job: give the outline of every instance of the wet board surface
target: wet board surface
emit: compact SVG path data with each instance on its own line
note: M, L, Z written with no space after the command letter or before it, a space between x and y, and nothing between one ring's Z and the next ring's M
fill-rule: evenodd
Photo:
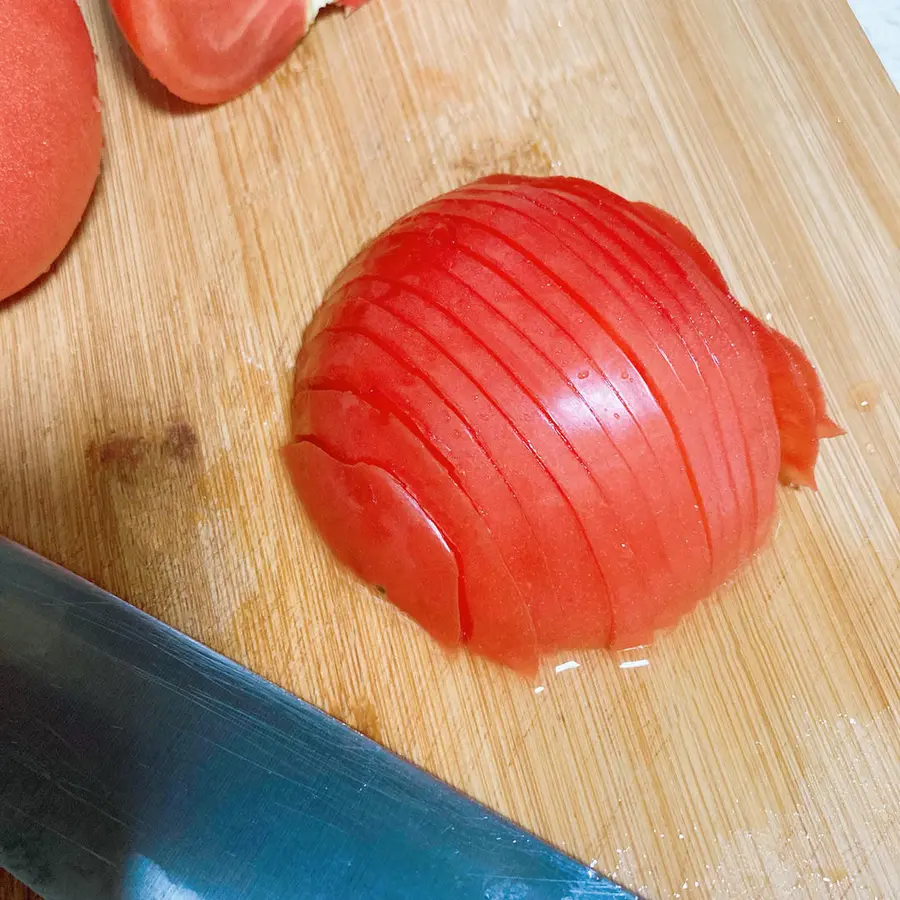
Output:
M84 0L98 56L107 144L103 177L85 225L53 276L0 312L0 530L323 708L575 855L652 898L868 898L900 896L900 670L900 100L844 0L526 0L378 0L351 17L326 15L282 70L262 87L230 105L201 113L181 106L146 76L123 46L100 0ZM817 494L782 491L774 544L710 602L651 646L616 654L576 653L547 660L534 684L466 655L446 656L411 622L336 565L297 507L277 451L286 438L293 358L322 292L355 251L400 214L443 190L494 171L582 175L681 215L710 247L741 301L802 344L821 370L831 409L850 434L824 448ZM10 882L2 900L26 896Z

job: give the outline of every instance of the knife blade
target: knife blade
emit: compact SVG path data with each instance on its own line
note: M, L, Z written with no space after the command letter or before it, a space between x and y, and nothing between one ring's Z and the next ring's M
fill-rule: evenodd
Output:
M250 900L384 898L388 900L570 900L635 898L632 894L322 712L89 583L13 543L0 538L0 865L50 900Z

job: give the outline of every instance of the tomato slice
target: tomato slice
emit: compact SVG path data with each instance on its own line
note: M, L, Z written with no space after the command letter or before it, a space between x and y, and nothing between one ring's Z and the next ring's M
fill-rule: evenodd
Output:
M575 210L570 201L504 176L497 176L481 182L453 195L500 204L506 209L520 213L527 221L543 232L537 232L544 243L543 256L552 260L555 272L562 271L567 259L582 265L581 277L597 279L604 294L615 293L617 272L621 273L616 258L606 253L608 249L592 230L593 220ZM656 488L655 507L664 520L673 523L668 514L675 515L675 530L683 537L689 537L697 553L708 556L708 546L703 550L703 523L694 502L685 502L690 495L690 486L685 476L687 466L682 461L681 465L666 467L664 491L656 479L649 477L655 470L645 465L645 488ZM626 285L616 297L633 308L640 299L631 296L636 289L636 285ZM500 193L493 189L496 183L515 185L515 190ZM654 323L649 318L640 321L646 333L653 333ZM673 554L684 560L684 547ZM659 409L659 402L651 401L650 407ZM597 290L589 291L590 298L597 297ZM643 384L644 391L652 395L650 387ZM700 565L699 560L691 559L691 565ZM621 321L615 320L616 329L621 327ZM659 441L659 434L654 437L654 445ZM675 484L670 483L674 474Z
M558 186L555 191L595 205L596 214L602 215L605 228L624 250L627 269L646 282L650 290L634 298L639 303L650 298L665 304L670 316L670 322L701 367L703 377L714 397L713 412L719 427L734 489L740 498L738 513L747 522L737 546L739 558L746 558L764 542L770 532L774 507L774 482L777 465L777 435L765 373L754 342L749 338L735 302L696 270L696 262L680 248L688 241L679 233L679 240L669 243L632 212L631 203L597 185L573 179L553 179Z
M609 215L617 218L633 237L633 247L671 292L692 328L707 347L725 384L739 424L739 435L733 439L741 441L748 464L752 489L750 512L748 518L750 545L742 545L743 558L748 557L763 544L770 534L775 510L775 482L778 466L778 433L770 396L767 374L756 343L747 331L740 307L731 295L717 287L715 280L705 277L703 269L718 268L694 239L695 248L690 243L691 233L673 218L667 219L678 226L673 239L648 228L642 218L634 213L631 203L599 187L596 191L606 204Z
M413 502L424 511L448 547L453 550L461 582L454 595L459 603L459 611L439 611L430 603L406 604L407 610L417 609L418 621L433 634L450 636L455 615L460 625L460 639L475 651L530 676L537 667L537 645L526 599L529 585L511 574L510 566L530 566L527 546L523 553L510 546L510 533L494 535L485 512L477 508L461 488L456 478L429 452L423 452L421 437L388 410L377 407L377 397L365 398L351 391L300 388L293 403L294 443L311 438L332 455L348 464L363 463L383 471L400 483ZM303 490L316 493L316 509L341 502L342 494L333 495L327 482L318 481L303 472L304 459L298 459L292 477L304 480ZM342 558L351 558L373 548L365 542L370 533L361 528L347 537L336 533L328 543L339 549ZM390 578L390 568L398 559L384 558L384 569L371 577L390 590L396 582ZM447 589L440 599L433 593L432 601L452 604L453 598ZM415 585L402 581L400 588L412 590ZM419 580L419 590L427 590Z
M777 426L772 405L767 372L756 342L747 332L742 309L732 295L718 266L688 228L672 216L648 204L633 204L601 188L602 195L611 198L623 218L650 227L651 241L640 241L640 252L663 272L675 269L686 278L690 287L680 293L687 306L694 308L697 300L703 303L712 316L712 329L704 329L718 344L714 351L719 359L726 363L722 370L740 415L745 448L749 461L755 501L755 535L749 553L761 547L770 535L775 509L775 473L778 467L779 448Z
M485 309L478 309L457 282L439 281L439 271L427 288L400 285L382 302L392 313L405 317L414 315L421 330L435 344L451 349L452 363L468 372L524 449L522 464L511 467L517 493L544 521L535 523L550 539L545 552L550 563L552 591L531 596L530 607L538 641L549 649L607 646L611 625L609 589L598 561L594 535L599 527L609 541L622 532L621 520L586 463L570 442L570 437L540 401L540 388L528 383L526 370L517 366L514 376L503 351L498 352L486 338L490 323L485 321ZM461 404L470 420L486 422L488 413L465 391L460 391ZM447 388L453 389L457 375L447 370ZM425 356L433 375L442 370ZM493 450L500 457L508 452L503 444ZM416 340L407 343L408 350L416 350Z
M698 373L688 372L689 385L683 386L671 358L675 353L685 355L684 348L673 343L660 322L653 322L649 331L622 294L571 254L551 233L541 233L506 209L492 209L489 215L490 225L482 224L483 211L477 202L451 195L440 203L440 215L458 220L457 240L469 247L468 238L462 238L461 228L470 228L478 232L473 243L481 252L499 264L524 293L534 297L554 296L554 301L568 306L573 332L590 333L592 341L612 337L624 354L624 361L642 366L638 373L647 391L649 377L650 397L668 406L679 402L691 410L690 416L672 417L708 432L707 445L720 455L724 467L728 464L720 437L708 431L714 425L704 385ZM634 627L616 628L617 633L647 633L648 627L637 623L638 618L655 619L665 602L661 596L653 593L630 606L629 619L635 619ZM735 492L720 489L724 497L712 494L719 507L731 505L724 520L731 524L742 521ZM739 551L732 541L724 540L712 546L720 551L722 571L728 571L735 566ZM628 369L606 371L615 380L627 381L632 376ZM660 342L670 341L665 353L660 351ZM532 264L537 259L543 260L540 266Z
M767 368L775 414L780 434L780 465L779 478L783 484L817 489L814 471L818 456L820 439L840 436L846 432L826 415L824 393L816 371L800 347L784 335L767 326L745 309L743 314L751 332L756 339Z
M753 334L767 371L775 414L780 436L780 465L779 478L783 483L816 488L814 471L820 439L840 436L846 432L827 416L824 392L816 371L800 347L784 335L761 322L748 311L739 307L741 315ZM668 237L693 258L705 275L725 293L730 294L721 270L686 226L670 215L647 204L631 204L638 214ZM745 394L761 396L757 390Z
M460 574L454 555L434 523L397 480L380 467L368 463L343 461L309 438L287 445L284 452L295 490L324 539L334 550L339 559L365 581L383 586L394 604L424 626L437 641L447 647L459 645L462 636L460 616Z
M214 104L227 101L245 92L266 78L283 62L306 32L325 3L320 0L262 0L252 3L229 0L109 0L114 15L129 44L153 76L180 98L195 104ZM366 0L335 0L340 5L351 10L360 7Z
M667 236L679 249L690 257L712 284L725 294L730 294L730 290L720 268L693 233L680 221L670 214L650 204L642 202L631 202L629 206L631 211L642 218L646 223L657 230L659 234Z

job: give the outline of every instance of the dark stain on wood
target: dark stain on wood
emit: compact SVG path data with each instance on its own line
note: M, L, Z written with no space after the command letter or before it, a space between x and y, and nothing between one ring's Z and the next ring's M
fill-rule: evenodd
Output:
M198 437L192 426L183 421L174 423L168 426L162 446L164 453L175 459L184 462L192 459L197 456L198 442Z
M85 449L85 458L90 470L98 474L102 472L114 474L122 480L129 480L143 464L166 459L170 459L180 463L188 463L198 456L199 440L196 432L191 425L183 421L175 421L167 426L161 435L146 436L122 434L113 434L101 441L92 440Z
M95 470L112 470L121 475L126 475L134 471L146 457L150 448L147 440L139 436L121 435L113 435L101 442L90 441L85 451L85 457L90 467Z

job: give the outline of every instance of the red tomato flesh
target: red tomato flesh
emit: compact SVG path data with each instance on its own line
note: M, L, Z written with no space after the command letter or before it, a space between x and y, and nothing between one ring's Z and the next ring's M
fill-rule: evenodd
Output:
M264 0L254 3L231 0L110 0L114 15L129 44L153 76L177 96L191 103L206 105L228 101L254 87L278 68L308 31L318 12L326 4L318 0ZM332 0L346 9L358 9L366 0Z
M535 588L526 576L513 577L511 566L522 572L532 571L537 563L530 554L531 546L517 547L511 532L496 538L489 529L485 512L475 506L459 485L458 477L439 452L422 452L422 436L411 422L378 405L377 396L363 397L345 385L341 390L329 389L323 382L307 387L300 381L294 404L295 443L314 441L324 449L344 447L343 465L363 462L389 474L403 460L404 488L419 509L430 509L429 520L454 552L461 579L455 591L434 599L451 606L451 611L419 618L424 627L448 646L467 643L473 650L525 673L534 671L538 661L537 645L526 599ZM300 497L316 506L347 503L343 490L334 490L286 449L286 459ZM368 554L375 536L361 528L344 533L336 544L343 559L352 561ZM369 576L368 581L411 593L423 589L418 579L398 583L398 574L409 574L410 568L391 565ZM458 604L459 632L454 639L444 625L447 615L453 615ZM410 535L428 532L428 523L415 530L407 523L404 530ZM477 619L477 632L470 624ZM417 552L411 541L410 552Z
M403 219L363 251L339 278L309 329L298 359L288 468L309 516L339 557L365 580L386 586L389 597L446 646L460 645L524 672L533 673L540 655L564 649L629 646L649 640L656 629L671 626L763 545L771 529L778 475L811 484L810 445L838 430L827 418L817 374L796 345L757 322L732 299L719 269L685 226L653 207L630 202L586 181L495 176L433 200Z
M426 624L433 637L444 645L457 645L462 637L459 606L459 571L452 552L436 526L400 484L382 468L369 463L340 460L309 439L286 447L285 454L290 469L295 475L304 474L294 484L326 541L340 552L342 561L363 579L371 582L385 574L384 589L390 594L392 602L413 618Z
M102 130L94 55L87 29L75 0L0 0L0 301L17 292L46 272L69 242L83 216L99 173L102 143Z
M814 471L818 455L820 439L839 436L846 433L826 415L824 393L815 370L799 346L784 335L765 325L748 312L744 311L748 326L756 338L758 346L764 358L769 376L774 408L781 439L781 463L779 477L783 484L817 489Z
M800 347L784 335L762 323L747 310L739 309L765 362L781 441L781 463L779 478L785 484L816 489L814 470L820 439L842 436L846 431L827 417L824 393L816 371ZM731 296L724 278L718 266L690 231L674 217L648 204L633 204L637 212L691 256L709 280L724 293Z

